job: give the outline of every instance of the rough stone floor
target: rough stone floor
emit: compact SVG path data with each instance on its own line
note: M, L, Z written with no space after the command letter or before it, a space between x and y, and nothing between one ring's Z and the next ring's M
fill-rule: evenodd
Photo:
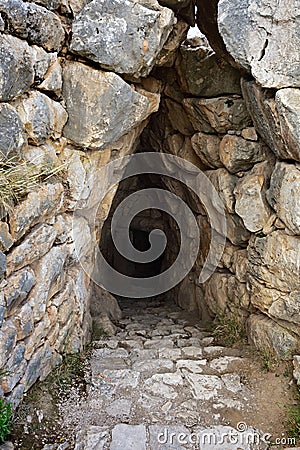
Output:
M123 305L124 317L120 322L121 329L114 337L97 341L91 357L87 399L64 405L64 425L69 426L77 415L78 429L75 450L136 450L191 449L211 450L266 449L270 446L263 441L263 434L279 435L283 411L278 403L284 399L287 383L282 374L267 374L262 371L261 364L246 350L226 348L214 344L214 339L207 331L196 325L194 319L172 304L158 301L130 300Z

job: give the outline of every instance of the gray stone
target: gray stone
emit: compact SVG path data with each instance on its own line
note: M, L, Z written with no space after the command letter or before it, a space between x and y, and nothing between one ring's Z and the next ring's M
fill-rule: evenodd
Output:
M2 276L6 271L6 256L0 249L0 277L2 277Z
M21 381L25 386L25 392L38 380L43 370L52 359L52 352L50 348L48 343L47 343L39 349L37 351L31 359L28 365L24 376Z
M183 100L183 105L187 113L189 119L194 127L195 131L199 131L209 133L217 132L222 134L226 133L230 130L240 130L251 125L252 122L249 116L244 100L237 96L229 96L207 99L187 98Z
M179 369L185 369L190 372L199 374L203 372L205 365L206 367L207 360L203 359L204 360L191 360L185 359L187 360L178 360L176 363L176 368Z
M189 347L181 347L182 357L189 358L198 359L202 357L202 352L203 354L202 348L198 347L191 346Z
M40 145L47 139L52 138L57 139L61 136L63 128L67 120L67 113L61 104L51 99L47 96L39 92L32 91L27 95L15 101L14 105L23 123L30 142L36 145Z
M205 173L215 188L222 201L224 206L229 213L234 214L235 212L235 202L234 189L238 180L238 178L227 171L227 170L223 168L221 169L206 171Z
M241 385L240 376L237 374L225 374L221 376L221 378L224 383L227 390L236 394L237 393L242 391L243 390L243 386Z
M236 200L235 209L236 213L242 218L246 228L253 233L260 231L266 226L272 214L272 210L266 200L266 187L269 182L269 169L270 165L268 162L256 165L254 170L244 176L236 185L234 192ZM262 170L259 170L260 166Z
M65 36L64 29L58 16L55 14L40 6L33 3L24 2L21 0L0 0L0 12L4 13L10 32L20 37L20 38L28 40L30 43L39 45L50 51L54 50L58 51L61 49Z
M280 133L285 144L287 151L295 160L300 161L300 105L300 89L288 89L282 89L276 92L275 97L276 108L279 116L280 124Z
M80 431L76 436L75 450L104 450L109 442L110 438L109 430L107 428L98 426L89 426L88 428Z
M270 204L280 218L292 232L298 235L300 234L300 195L299 197L300 189L300 167L282 162L278 162L272 175L269 189L267 192L267 198Z
M14 446L12 442L5 442L4 444L0 445L0 450L14 450L15 447Z
M300 356L296 355L295 355L293 359L293 363L294 367L293 375L298 385L300 385Z
M27 364L24 358L25 348L25 344L19 344L14 350L11 356L7 362L5 366L7 373L1 377L1 385L3 392L7 394L12 391L24 374Z
M68 249L64 246L58 246L52 248L40 261L36 271L36 284L30 294L28 302L33 309L35 322L36 321L40 320L45 314L48 304L47 302L62 288L65 274L63 269L68 255L69 255Z
M0 250L5 252L9 250L12 246L14 242L10 233L9 232L9 228L7 223L1 221L0 224Z
M46 224L41 224L36 227L26 238L21 244L13 249L13 251L8 254L7 264L8 266L8 274L10 274L14 271L18 270L32 263L43 256L49 251L53 244L57 235L57 232L54 227Z
M7 306L12 308L17 306L26 298L33 287L35 283L35 275L32 269L28 268L25 268L13 274L6 280L5 284L2 289Z
M133 362L132 368L137 371L142 372L145 374L149 375L149 373L154 373L152 374L158 373L171 372L174 368L174 366L173 361L166 359L160 359L156 360L139 360L134 363Z
M34 71L34 61L33 61L31 49L27 43L15 37L3 34L0 34L0 101L7 101L11 100L28 89L34 81L35 72Z
M118 418L116 417L121 418L130 417L131 409L132 405L132 401L125 399L119 399L110 403L110 404L106 409L107 413L112 416Z
M115 142L145 119L153 112L158 109L159 95L145 92L141 94L137 92L126 83L117 75L112 73L99 71L75 62L69 62L64 66L63 75L64 79L63 92L69 118L64 130L64 136L76 144L87 148L102 149Z
M262 2L254 0L250 3L246 0L221 0L218 4L218 27L227 49L236 61L244 68L251 72L261 86L269 88L300 87L299 74L300 59L298 50L300 43L299 30L299 3L295 0L288 3ZM289 63L287 66L285 55L289 55Z
M244 171L249 169L256 163L264 161L266 158L268 151L265 145L260 142L248 141L238 136L226 135L222 140L220 146L220 159L224 165L230 172L235 173L240 171Z
M98 63L104 68L119 73L126 73L136 77L148 75L152 69L159 54L168 37L175 22L173 12L152 2L151 9L145 4L128 0L121 2L114 0L93 0L85 6L75 19L72 29L71 51Z
M281 359L290 359L293 353L295 353L299 347L299 341L290 333L284 328L277 324L272 320L263 315L258 315L252 314L247 321L247 332L250 342L257 348L266 352L276 354Z
M0 330L0 368L3 368L4 365L10 356L16 344L17 336L17 330L13 323L9 320L5 321Z
M10 105L5 103L1 103L0 106L0 160L3 158L9 158L13 157L17 155L20 156L22 150L27 142L26 135L24 131L23 123L20 118L15 109Z
M150 440L149 444L151 449L157 449L162 448L165 450L182 450L187 448L186 445L190 443L189 438L191 433L189 429L182 425L170 425L153 425L149 426Z
M147 441L146 432L146 427L143 425L136 425L118 424L113 428L112 433L112 440L110 446L110 450L146 450L146 439Z
M20 239L29 229L38 223L43 222L54 214L58 212L62 204L64 190L62 184L58 182L52 183L43 184L35 191L29 193L26 199L18 204L11 213L9 223L12 237L16 240Z
M180 57L177 61L176 67L179 77L181 90L186 93L194 96L207 97L217 97L221 95L241 94L240 79L240 72L231 66L218 56L210 49L203 46L196 47L192 47L188 45L182 45L180 49Z
M300 291L299 266L300 237L290 236L281 231L276 231L264 237L253 237L249 243L248 252L248 272L255 278L266 285L266 287L273 288L285 292Z
M190 385L192 390L193 396L196 400L206 401L218 396L218 391L223 388L223 383L219 377L210 375L203 375L193 374L186 371L186 380Z
M212 360L209 365L211 369L215 370L221 373L228 372L237 371L243 361L243 359L238 357L228 356L223 356Z

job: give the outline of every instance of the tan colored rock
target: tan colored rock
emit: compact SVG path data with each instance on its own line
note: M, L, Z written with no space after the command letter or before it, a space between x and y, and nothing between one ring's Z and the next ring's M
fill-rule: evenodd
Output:
M29 265L38 260L48 252L52 246L57 236L57 232L54 227L46 224L41 224L36 227L26 238L20 245L14 248L12 252L7 255L7 274L9 275L27 265Z
M160 53L155 65L161 67L159 66L168 67L172 67L174 64L177 56L177 52L178 48L181 44L186 38L188 29L188 25L185 21L179 20L174 26L169 36Z
M183 105L192 124L195 130L209 133L216 132L221 134L226 133L230 130L240 130L251 125L252 122L243 99L238 96L230 96L226 97L207 99L187 98L183 100Z
M250 341L256 348L269 354L276 354L281 359L290 359L293 353L299 349L300 341L297 339L284 328L277 324L272 320L261 314L261 315L252 314L247 322L247 333Z
M10 233L9 232L9 228L7 223L0 221L0 250L5 252L11 248L14 242L14 241Z
M295 355L293 361L294 368L293 375L298 385L300 385L300 357L299 355Z
M224 206L229 213L234 214L235 212L234 203L235 205L235 200L234 191L238 178L230 173L226 169L223 168L219 169L210 171L206 171L205 174L209 179L217 191L222 201Z
M280 218L292 232L298 235L300 234L300 166L298 165L289 164L282 162L278 162L272 175L269 189L267 192L267 198L270 204Z
M36 266L35 270L36 276L36 283L29 296L28 302L32 307L35 321L39 321L44 315L48 306L47 302L62 288L64 282L65 276L64 266L66 262L69 252L67 246L58 246L52 248L39 262Z
M188 94L199 97L216 97L222 95L241 94L240 79L241 75L239 71L231 66L223 59L215 54L212 49L202 46L193 47L187 43L180 46L180 55L176 64L176 68L179 78L179 84L182 91Z
M62 68L58 59L56 58L52 63L43 77L44 79L42 83L38 85L38 88L44 91L56 93L54 94L58 95L61 93L62 87Z
M276 231L264 237L253 236L249 243L248 252L249 263L248 270L250 274L270 288L274 288L281 291L286 292L296 291L300 290L299 264L300 244L300 237L292 236L286 234L282 231Z
M190 136L194 134L194 130L190 120L187 113L180 103L167 98L164 102L167 108L168 115L168 119L169 119L173 129L178 131L184 135Z
M15 313L21 302L26 299L28 295L32 289L35 283L35 275L32 269L28 268L28 267L14 273L4 281L2 282L1 287L1 291L3 292L4 296L5 303L7 307L6 315L8 316Z
M258 142L248 141L238 136L230 135L226 135L222 140L220 146L220 160L224 165L230 172L235 173L242 171L249 170L256 163L264 161L266 159L268 151L266 147L262 142Z
M194 135L191 140L192 146L195 152L203 162L206 166L213 168L221 168L223 164L220 159L219 150L221 139L217 136L200 132L195 134Z
M28 136L29 141L35 145L39 145L45 142L46 139L51 138L57 139L61 136L63 128L67 120L67 114L62 105L58 102L54 101L47 96L37 91L31 91L29 94L15 101L14 105L23 123Z
M41 167L43 168L47 168L51 169L59 165L59 160L56 154L57 147L50 143L46 143L38 147L36 146L29 146L22 152L24 159L32 164L37 166L39 171Z
M242 80L242 89L244 98L256 129L263 139L275 154L281 159L292 159L300 162L298 138L298 127L297 116L298 112L296 99L299 94L297 89L294 95L294 99L289 107L286 102L291 96L290 91L285 89L279 91L276 100L272 97L272 92L264 90L253 81Z
M240 250L236 250L233 252L232 259L232 269L235 274L236 277L239 282L244 283L246 282L247 269L248 257L248 253L246 249L242 249Z
M236 213L242 218L245 225L248 230L254 233L263 229L268 222L272 214L271 209L268 204L265 197L267 184L269 179L269 163L261 163L254 167L254 168L250 173L245 175L236 185L234 192L236 200L235 209Z
M33 226L44 221L59 211L62 205L64 188L61 183L58 182L54 183L48 183L40 186L36 191L29 193L26 199L16 206L10 215L9 222L11 234L14 240L18 240Z
M258 137L256 131L257 130L253 127L249 127L242 130L241 135L244 139L252 141L258 141Z
M137 92L126 83L117 75L113 73L100 71L79 63L69 61L64 67L63 74L64 82L63 93L69 118L64 130L64 136L75 144L85 148L102 149L115 142L142 122L153 112L157 111L160 99L159 95L140 90L143 94Z

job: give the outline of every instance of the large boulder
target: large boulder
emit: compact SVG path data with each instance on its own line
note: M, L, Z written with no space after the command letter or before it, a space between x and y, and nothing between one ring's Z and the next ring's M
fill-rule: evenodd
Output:
M27 141L22 121L14 108L10 105L6 103L0 103L0 159L13 156L20 153Z
M300 162L299 129L299 105L300 91L297 89L282 89L276 92L275 97L272 90L264 89L254 82L243 79L241 84L244 98L256 129L263 139L280 159L292 159Z
M269 202L279 217L293 233L300 235L300 167L297 165L289 164L282 162L278 162L271 179L270 187L267 193L267 197Z
M0 34L0 101L8 101L27 90L34 81L35 72L34 69L34 61L30 46L25 42L12 36Z
M221 95L234 94L241 94L240 79L241 75L239 71L231 66L218 56L210 49L204 46L194 47L187 44L180 47L180 57L177 61L176 68L179 76L180 86L184 92L188 93L195 96L212 97L216 97Z
M63 74L64 82L63 93L69 118L64 130L64 136L72 142L84 148L102 149L117 141L149 116L152 112L157 111L160 97L156 94L152 94L145 91L138 92L124 82L122 78L113 73L93 69L85 65L75 62L68 62L64 67Z
M116 0L93 0L85 6L75 19L72 29L71 51L98 63L104 68L119 73L129 74L136 77L148 75L153 67L159 54L169 35L175 22L174 13L170 10L152 2L150 7L131 0L120 1Z
M33 3L25 2L21 0L0 0L0 13L3 13L7 23L9 31L23 39L27 39L29 43L40 45L48 51L59 51L62 47L65 37L65 32L61 22L58 16L39 5Z
M300 39L299 31L300 21L300 6L298 0L292 0L288 2L262 2L258 0L220 0L218 4L218 28L228 51L239 65L250 72L261 86L270 88L295 87L300 87L300 57L299 53Z

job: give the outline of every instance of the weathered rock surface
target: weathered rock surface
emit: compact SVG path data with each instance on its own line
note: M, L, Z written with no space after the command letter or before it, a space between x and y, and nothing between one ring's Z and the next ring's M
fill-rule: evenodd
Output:
M298 32L299 24L299 5L297 1L292 1L287 4L283 2L276 3L274 2L262 3L257 0L248 1L228 0L220 0L218 4L218 27L227 49L236 61L244 68L250 71L261 86L271 88L300 87L299 76L300 59L298 50L300 41ZM290 64L286 65L286 55L288 55Z
M0 0L0 12L4 14L7 22L8 30L13 34L15 34L21 38L28 40L29 43L40 45L49 51L58 51L61 49L65 36L64 29L58 16L39 5L33 3L25 2L21 0Z
M268 222L272 212L266 200L266 188L270 175L269 162L264 162L266 163L257 164L252 171L244 176L237 184L234 191L236 201L235 208L236 213L242 218L245 225L248 230L254 233L263 229Z
M271 179L270 187L267 193L267 198L270 204L280 218L292 232L298 235L300 234L300 166L280 162L277 163Z
M203 162L206 166L213 168L221 168L223 165L220 159L219 149L221 140L218 136L204 133L197 133L193 135L191 141L192 147L195 152Z
M30 87L34 80L34 64L30 47L26 42L9 35L1 34L0 37L0 97L1 101L8 101L27 90Z
M202 46L198 47L194 47L187 45L183 45L180 49L180 56L177 61L176 65L176 69L178 73L180 82L180 86L183 92L196 96L211 97L216 97L222 95L241 94L240 79L241 76L239 71L235 69L218 56L210 49Z
M121 2L114 0L93 0L84 7L73 23L73 35L71 43L71 50L76 53L100 64L102 68L136 76L147 76L153 67L161 49L165 43L175 22L173 12L166 8L162 8L156 3L152 2L150 7L145 4L128 0Z
M282 89L277 92L274 99L272 95L272 91L262 89L255 82L251 81L242 80L242 87L243 95L252 118L256 129L268 145L279 158L300 161L298 134L299 129L298 124L298 105L299 89Z
M153 112L158 109L159 101L159 95L143 92L143 94L135 91L116 74L96 70L75 62L68 62L64 68L64 82L63 93L69 118L64 130L64 136L76 144L87 148L102 149L115 142L145 119Z
M264 237L253 237L250 242L248 249L248 254L249 262L248 269L249 273L262 282L268 287L277 289L285 292L296 291L300 290L299 267L300 237L292 236L286 234L282 231L276 231Z
M32 227L38 223L41 223L54 214L58 212L62 205L63 195L64 190L61 183L58 182L53 184L51 183L45 184L38 188L36 191L29 193L27 199L17 205L11 213L9 221L10 229L11 234L16 241Z
M51 137L55 139L61 137L62 130L67 120L67 114L62 105L58 102L54 101L47 96L39 92L31 91L30 93L15 101L14 105L22 121L27 132L29 141L35 145L39 145L45 142L45 140Z
M1 103L0 106L0 159L5 158L9 158L13 156L20 155L27 141L22 121L14 108L10 105L6 103Z
M240 130L248 126L252 123L245 105L244 100L235 95L230 97L224 97L209 99L188 98L183 100L183 105L192 124L195 130L208 133L216 132L221 134L225 134L230 130Z
M267 148L264 144L260 142L248 141L238 136L226 135L222 140L220 144L220 160L224 165L230 172L235 173L242 171L249 170L254 164L265 160L268 152Z
M247 322L248 333L250 341L259 349L263 349L267 352L275 352L278 357L282 359L290 359L292 354L298 349L299 343L295 337L284 328L277 324L272 320L262 315L256 315L252 314Z

